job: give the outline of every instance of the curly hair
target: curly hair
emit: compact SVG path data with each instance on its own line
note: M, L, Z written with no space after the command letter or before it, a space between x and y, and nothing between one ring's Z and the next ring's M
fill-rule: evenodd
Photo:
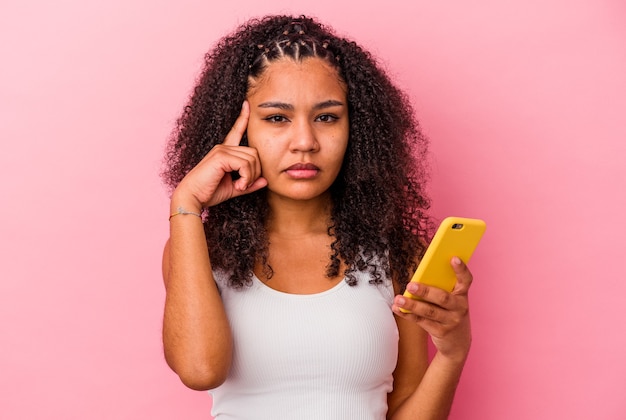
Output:
M342 261L346 264L345 277L350 286L356 284L356 270L370 273L370 283L381 283L384 277L392 277L404 288L423 253L432 228L428 216L429 200L425 191L427 140L421 131L407 96L395 86L371 54L352 41L337 35L332 29L309 17L267 16L250 20L222 39L206 54L204 68L167 144L163 179L172 191L187 173L217 144L221 143L240 113L241 104L246 98L251 81L259 77L272 61L285 57L298 61L311 57L323 59L337 69L346 86L349 111L349 139L341 171L330 189L332 208L328 233L333 238L326 273L328 277L338 276ZM260 262L269 278L273 271L268 263L269 243L265 223L269 213L265 191L261 190L229 200L205 210L204 227L213 267L232 273L228 285L238 288L251 284L252 272L256 262Z

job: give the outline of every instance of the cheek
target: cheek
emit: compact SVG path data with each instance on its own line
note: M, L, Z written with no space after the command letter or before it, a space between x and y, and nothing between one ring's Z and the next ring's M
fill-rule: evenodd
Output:
M248 146L255 149L257 153L262 169L276 167L279 162L279 153L276 149L276 145L274 140L273 142L271 138L264 138L256 136L249 136Z
M248 146L257 150L260 159L263 159L266 152L268 142L265 137L263 132L252 125L249 125L246 132L248 141Z
M343 136L338 136L333 143L334 145L334 154L337 158L337 159L340 163L343 162L344 157L347 149L348 143L348 135L345 136L341 135Z
M349 138L349 124L346 119L343 126L338 130L334 143L336 146L336 153L341 155L340 160L343 161L343 158L347 149Z
M345 147L338 147L333 150L332 156L332 160L329 161L329 167L333 167L333 177L336 177L338 175L342 168L345 156Z

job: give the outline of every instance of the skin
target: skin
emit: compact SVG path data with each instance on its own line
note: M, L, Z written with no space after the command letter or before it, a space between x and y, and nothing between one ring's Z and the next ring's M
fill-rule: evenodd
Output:
M267 181L267 197L271 210L267 227L270 241L270 264L274 269L274 275L269 279L264 277L262 267L256 267L255 273L271 287L290 293L314 293L327 289L342 280L340 275L328 281L325 271L332 239L327 233L330 204L328 190L340 171L349 136L349 120L345 86L339 79L335 70L322 61L308 59L298 63L287 59L273 62L260 79L253 81L247 99L251 109L247 128L249 145L257 150L263 168L262 175ZM299 279L298 285L292 283L293 276Z
M407 290L425 301L408 299L398 294L394 299L392 309L395 315L400 335L400 344L398 365L394 374L394 391L390 394L388 418L399 419L447 419L471 343L471 332L469 314L468 293L472 280L471 271L455 256L450 262L457 278L457 284L451 293L432 287L408 283ZM420 349L419 353L427 351L423 348L425 341L418 338L425 333L429 335L437 351L433 359L427 368L420 357L414 355L415 349ZM410 372L424 372L418 383ZM407 309L410 313L401 313L400 308Z
M316 293L330 288L342 280L342 274L330 280L325 276L332 238L327 235L330 211L328 189L339 172L348 141L348 108L345 86L334 69L320 59L310 58L297 63L289 59L274 61L258 79L250 81L250 89L240 115L222 144L214 147L205 157L180 183L172 195L171 212L176 212L180 206L187 211L196 212L234 197L266 188L270 214L267 226L270 242L269 254L274 273L271 279L265 278L260 267L255 267L255 274L270 287L289 293L300 294ZM394 388L388 399L390 419L446 418L470 347L471 337L467 294L473 278L466 266L457 259L450 261L457 275L457 284L452 293L430 287L408 284L409 291L425 300L420 301L403 298L398 287L392 308L400 335L398 363L394 373ZM170 220L170 236L163 253L163 273L166 290L163 336L166 361L188 387L199 390L217 387L226 379L232 359L232 338L227 318L213 277L201 219L192 215L178 215ZM428 364L427 335L431 337L438 352ZM247 133L249 147L239 146L243 133ZM237 170L241 177L234 182L228 174ZM295 277L299 278L297 285L288 280ZM407 314L398 311L401 307L411 311Z

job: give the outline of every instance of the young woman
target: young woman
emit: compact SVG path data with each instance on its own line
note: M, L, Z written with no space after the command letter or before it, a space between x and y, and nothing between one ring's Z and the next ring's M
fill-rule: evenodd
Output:
M212 391L214 416L218 419L407 419L447 417L471 342L467 294L472 278L466 266L456 258L451 261L459 282L452 293L407 283L426 247L430 225L425 212L429 203L423 189L426 145L405 95L397 89L367 51L308 17L272 16L248 22L219 42L206 58L205 69L168 145L164 178L171 188L170 237L164 249L163 269L166 291L163 337L166 360L188 388ZM426 351L429 334L437 350L431 362ZM424 300L418 301L399 296L405 288Z

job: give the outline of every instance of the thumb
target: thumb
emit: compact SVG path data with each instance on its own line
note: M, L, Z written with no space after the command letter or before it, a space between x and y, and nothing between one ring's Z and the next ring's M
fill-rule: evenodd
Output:
M467 294L473 280L473 277L467 266L459 257L456 256L451 259L450 263L454 272L456 276L457 280L456 284L452 292L454 294Z

